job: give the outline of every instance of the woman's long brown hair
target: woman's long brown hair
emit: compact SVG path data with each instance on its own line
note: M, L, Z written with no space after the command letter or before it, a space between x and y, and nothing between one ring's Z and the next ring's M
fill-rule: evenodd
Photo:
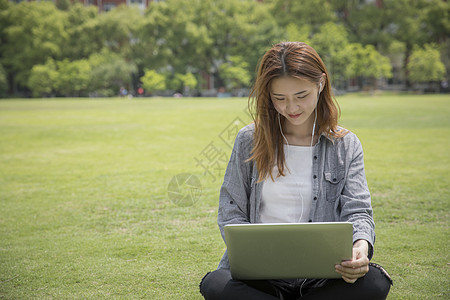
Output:
M270 93L271 83L273 79L284 76L290 76L300 79L305 79L318 85L324 73L325 75L324 87L319 97L317 108L317 135L324 134L331 139L341 137L346 133L337 130L340 113L339 107L332 93L328 72L321 58L311 46L300 42L283 42L274 46L264 54L260 62L256 80L249 97L249 107L254 119L255 127L252 155L249 160L254 160L259 173L258 181L264 181L269 175L273 181L272 170L276 162L279 172L278 176L284 176L285 159L283 141L278 122L278 113L275 109L271 100Z

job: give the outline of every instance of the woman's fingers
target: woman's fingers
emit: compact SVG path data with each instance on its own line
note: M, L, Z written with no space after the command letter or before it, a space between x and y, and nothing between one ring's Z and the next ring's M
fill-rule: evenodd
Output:
M340 274L345 281L349 283L353 283L359 278L363 277L369 270L369 260L367 256L367 250L368 246L367 242L363 240L359 240L354 246L353 251L353 259L341 262L341 264L336 265L335 268L336 272Z
M346 267L341 264L335 266L336 272L340 274L345 281L349 283L354 283L357 279L362 277L365 276L369 269L368 265L363 265L359 267Z
M369 259L366 257L362 257L362 258L354 260L348 261L344 261L339 264L345 268L353 269L357 269L363 267L367 267L367 271L368 269Z

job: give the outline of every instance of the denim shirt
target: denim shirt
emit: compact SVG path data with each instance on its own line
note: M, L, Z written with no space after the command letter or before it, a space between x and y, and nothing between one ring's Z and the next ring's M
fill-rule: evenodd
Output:
M322 134L313 150L313 179L312 204L309 217L309 222L351 222L353 226L353 242L362 239L369 241L369 260L372 256L375 239L374 223L371 200L364 169L363 152L361 144L355 134L348 132L344 137L331 140ZM218 215L218 225L225 243L224 226L228 224L249 223L260 223L260 207L262 186L263 182L258 182L258 172L254 161L247 161L250 156L253 147L254 123L241 129L237 136L220 191ZM226 250L217 268L230 268Z

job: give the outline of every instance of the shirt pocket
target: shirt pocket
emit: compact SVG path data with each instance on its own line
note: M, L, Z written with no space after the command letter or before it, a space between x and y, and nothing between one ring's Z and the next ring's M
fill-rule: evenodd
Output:
M324 171L324 185L326 192L326 200L328 201L332 201L334 202L337 198L338 199L341 194L343 188L344 182L344 172L342 171L336 170L338 171Z

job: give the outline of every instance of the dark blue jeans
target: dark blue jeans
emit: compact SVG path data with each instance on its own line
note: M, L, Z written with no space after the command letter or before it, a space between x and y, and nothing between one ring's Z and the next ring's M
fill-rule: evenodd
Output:
M387 273L381 266L371 263L369 266L369 271L364 277L360 278L354 283L350 284L341 279L309 279L305 280L301 279L285 280L248 280L244 281L232 279L229 269L219 269L205 275L200 284L200 291L206 300L237 300L241 299L250 300L274 300L279 299L292 300L303 299L301 300L314 299L344 299L346 300L359 299L371 300L386 299L389 292L392 281Z

